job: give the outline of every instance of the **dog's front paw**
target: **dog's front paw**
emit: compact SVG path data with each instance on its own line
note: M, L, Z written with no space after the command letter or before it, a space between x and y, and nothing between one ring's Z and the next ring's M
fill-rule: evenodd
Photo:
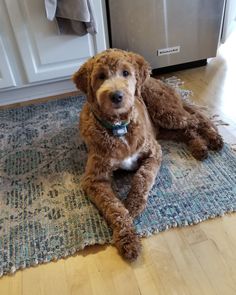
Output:
M137 194L134 195L131 193L130 192L124 202L124 206L128 209L129 213L132 218L133 219L137 217L137 216L141 214L141 212L145 209L147 201L147 198L143 197L144 196L140 196Z
M130 261L132 261L136 260L141 250L141 243L140 239L132 228L130 229L131 228L127 229L115 230L113 236L114 242L118 250L122 257Z

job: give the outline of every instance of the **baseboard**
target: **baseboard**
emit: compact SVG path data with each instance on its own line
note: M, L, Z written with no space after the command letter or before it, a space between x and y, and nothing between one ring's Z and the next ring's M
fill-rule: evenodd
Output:
M69 93L77 91L76 90L75 86L72 81L68 79L68 80L59 81L51 83L42 84L42 85L29 86L25 86L20 88L7 90L8 91L1 91L0 94L0 106L8 105L13 104L25 102L35 100L46 97L60 96L58 95Z
M207 64L207 59L201 59L203 60L198 60L196 61L179 64L165 67L154 69L152 70L152 74L154 75L158 75L167 73L179 71L192 68L206 66Z

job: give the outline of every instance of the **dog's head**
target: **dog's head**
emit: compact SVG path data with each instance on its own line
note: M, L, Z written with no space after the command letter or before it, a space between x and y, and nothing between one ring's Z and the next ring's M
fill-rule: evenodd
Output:
M117 49L109 49L88 60L73 76L73 80L77 87L79 89L85 93L90 104L92 104L93 108L99 108L104 113L112 115L117 115L128 112L134 104L135 96L140 96L141 87L150 73L150 68L148 63L144 59L144 58L137 54Z

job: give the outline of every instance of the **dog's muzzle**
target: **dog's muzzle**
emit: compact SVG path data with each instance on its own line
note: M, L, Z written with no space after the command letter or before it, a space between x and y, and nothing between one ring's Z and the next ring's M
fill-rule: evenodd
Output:
M111 99L112 103L118 104L122 102L124 94L120 91L116 91L111 94Z

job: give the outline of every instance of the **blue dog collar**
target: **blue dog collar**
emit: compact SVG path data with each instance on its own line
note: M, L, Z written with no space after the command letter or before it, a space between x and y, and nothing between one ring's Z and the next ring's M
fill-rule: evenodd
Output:
M120 137L124 135L128 132L127 129L128 124L129 126L129 122L126 121L118 122L114 124L112 124L109 122L101 119L92 111L93 114L97 121L105 128L111 130L113 135L117 137Z

